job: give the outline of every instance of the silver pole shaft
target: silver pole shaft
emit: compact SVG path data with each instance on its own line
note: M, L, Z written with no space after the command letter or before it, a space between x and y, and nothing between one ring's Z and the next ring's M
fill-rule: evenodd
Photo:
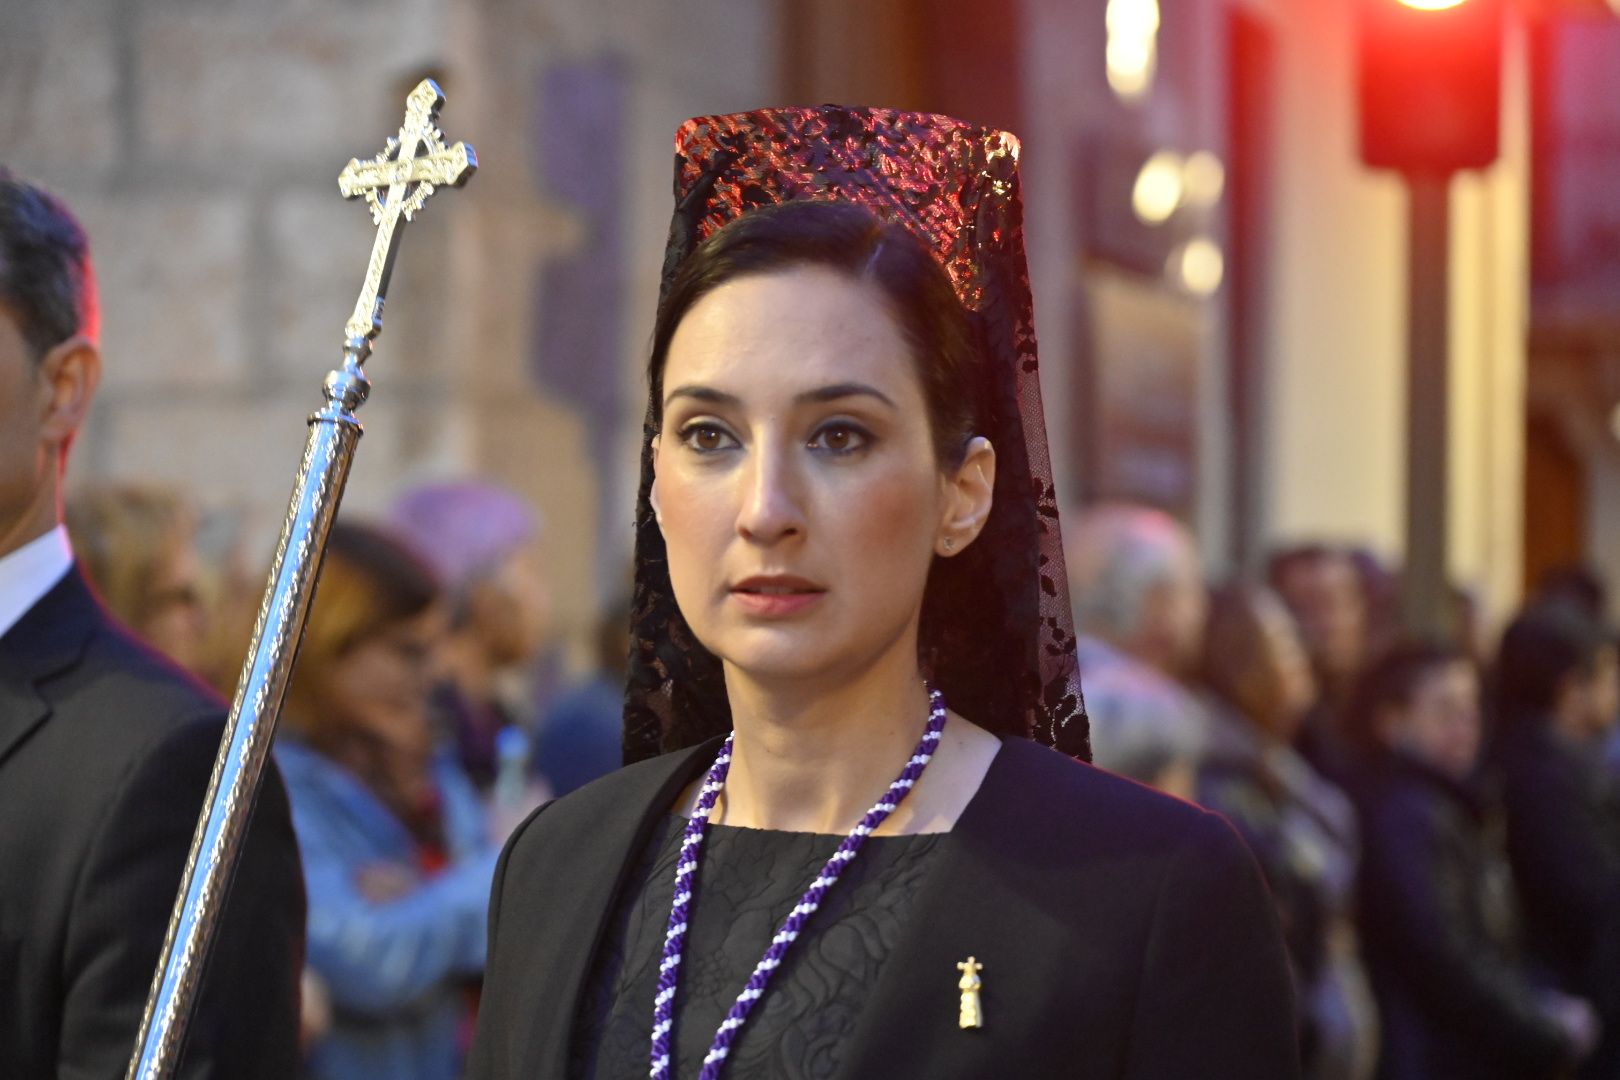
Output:
M370 343L352 340L342 368L326 379L327 407L310 418L310 432L254 632L253 641L228 719L143 1018L136 1051L126 1076L129 1080L163 1080L173 1074L222 915L313 598L323 556L362 429L352 413L364 400L369 387L359 367Z
M325 381L326 406L310 418L311 428L246 662L227 723L146 1006L126 1080L166 1080L174 1072L228 894L313 598L329 535L362 429L353 415L370 392L362 367L381 328L383 304L403 229L438 187L461 187L477 168L476 152L462 142L446 147L436 121L445 96L433 79L423 79L407 97L405 122L380 156L366 163L352 159L338 179L345 198L366 198L378 228L364 282L345 332L344 361Z

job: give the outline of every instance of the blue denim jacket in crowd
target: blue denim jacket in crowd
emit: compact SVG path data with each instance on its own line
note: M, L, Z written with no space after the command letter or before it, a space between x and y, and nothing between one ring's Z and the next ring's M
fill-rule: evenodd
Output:
M419 869L416 843L403 823L351 772L301 743L283 737L275 753L287 786L304 868L309 901L307 964L324 983L332 1002L332 1028L311 1050L306 1074L316 1080L450 1080L460 1074L459 1026L465 1011L464 983L482 973L485 961L488 898L499 848L490 838L487 814L469 780L449 756L435 762L434 774L441 794L449 865L431 877ZM362 870L380 866L421 876L415 889L382 903L364 896L358 884Z

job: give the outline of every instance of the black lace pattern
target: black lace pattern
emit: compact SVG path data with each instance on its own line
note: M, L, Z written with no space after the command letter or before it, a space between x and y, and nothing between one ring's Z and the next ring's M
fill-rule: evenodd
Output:
M728 1059L728 1075L816 1080L835 1075L866 1002L948 838L946 834L871 838L812 919L737 1040ZM675 1011L673 1075L696 1076L716 1030L782 922L843 837L713 826L706 840ZM568 1075L579 1080L615 1080L646 1076L654 994L684 820L671 815L652 837L610 923L576 1017Z
M951 275L983 354L988 438L997 451L996 501L977 542L954 558L936 560L928 582L923 615L921 664L954 710L993 732L1029 736L1088 761L1090 750L1039 383L1031 298L1025 261L1017 140L1010 135L941 116L879 109L826 106L766 110L688 120L676 137L675 211L663 270L665 290L687 255L718 228L752 208L803 198L856 201L884 220L903 223L933 251ZM644 433L636 528L636 578L625 714L625 758L631 762L696 743L730 729L730 715L719 661L695 639L674 601L663 541L648 499L653 473L653 413L650 409Z

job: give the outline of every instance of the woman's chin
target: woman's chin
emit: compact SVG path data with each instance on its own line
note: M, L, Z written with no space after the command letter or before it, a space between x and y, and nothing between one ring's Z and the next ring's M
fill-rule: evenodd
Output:
M831 666L825 659L809 655L806 650L755 648L720 654L729 668L754 682L797 682L814 678L829 671Z
M800 681L829 671L837 666L837 659L847 651L836 646L824 629L818 632L804 626L774 625L733 629L708 647L731 668L754 681Z

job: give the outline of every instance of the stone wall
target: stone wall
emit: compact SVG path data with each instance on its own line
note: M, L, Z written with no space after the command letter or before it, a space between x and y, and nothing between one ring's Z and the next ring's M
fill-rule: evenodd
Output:
M672 132L687 115L752 107L775 97L775 4L737 0L674 5L588 0L7 0L0 8L0 161L63 195L89 228L101 279L106 379L71 469L75 484L97 477L139 478L186 486L206 506L250 513L268 555L323 375L335 363L374 231L364 207L339 198L335 177L348 158L373 156L400 122L405 92L426 73L439 78L449 98L442 127L478 147L481 170L465 191L438 194L406 236L378 349L368 368L376 384L345 506L352 515L378 510L404 484L421 477L477 473L501 479L531 497L549 520L545 547L561 626L583 632L602 598L624 579L641 399L640 374L668 218ZM603 282L601 331L586 342L582 319L560 340L537 323L558 265L584 259ZM599 132L583 145L554 146L574 106L548 72L574 67L608 72L591 87L612 97ZM581 207L567 196L598 167L623 195L616 208Z

